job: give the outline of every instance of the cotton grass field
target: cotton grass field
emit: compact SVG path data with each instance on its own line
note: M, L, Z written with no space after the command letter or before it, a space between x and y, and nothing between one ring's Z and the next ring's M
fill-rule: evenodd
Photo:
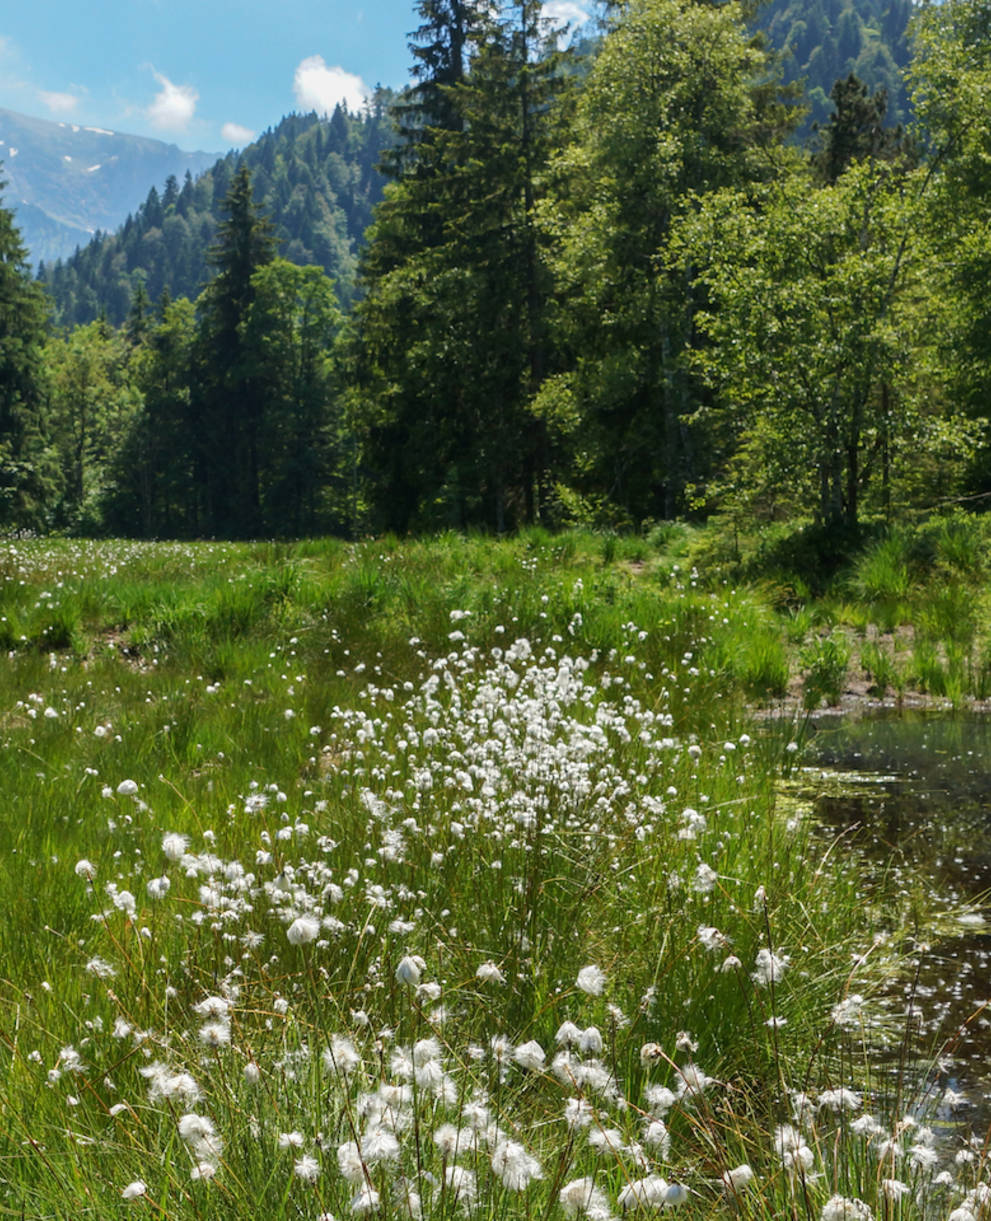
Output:
M510 542L462 539L278 545L9 542L1 552L0 789L0 1216L28 1218L621 1218L677 1209L684 1218L975 1218L991 1215L984 1136L951 1121L968 1108L939 1074L938 1046L916 1047L891 998L930 922L954 915L922 887L868 878L852 848L782 796L781 782L801 761L802 723L789 716L757 721L747 708L780 695L789 675L784 632L757 595L703 584L672 555L642 557L588 536L530 533Z

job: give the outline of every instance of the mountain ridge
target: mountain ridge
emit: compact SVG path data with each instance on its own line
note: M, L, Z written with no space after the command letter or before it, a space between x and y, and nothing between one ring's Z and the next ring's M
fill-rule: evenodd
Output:
M71 122L48 120L0 108L0 181L5 181L4 204L12 209L30 260L34 265L70 256L76 247L84 245L98 232L114 231L145 198L149 182L162 181L171 174L181 177L188 171L196 175L216 162L218 152L186 151L164 141Z

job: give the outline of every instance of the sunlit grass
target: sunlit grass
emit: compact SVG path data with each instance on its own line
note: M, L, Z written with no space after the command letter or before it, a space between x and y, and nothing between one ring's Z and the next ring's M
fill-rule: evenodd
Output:
M879 982L901 970L921 903L868 878L848 849L779 797L778 781L798 755L789 718L754 724L747 705L780 697L787 678L786 634L761 596L706 587L689 566L599 535L530 533L511 543L449 536L434 541L222 546L31 542L8 548L2 597L20 625L0 676L0 897L3 901L0 1060L0 1208L17 1217L327 1217L600 1217L680 1207L686 1216L819 1217L833 1195L869 1200L876 1216L928 1216L982 1182L982 1161L950 1162L950 1183L938 1189L925 1135L900 1124L911 1101L891 1098L871 1057L885 1021ZM907 1185L897 1213L885 1203L885 1178ZM45 626L68 625L63 645L44 648Z

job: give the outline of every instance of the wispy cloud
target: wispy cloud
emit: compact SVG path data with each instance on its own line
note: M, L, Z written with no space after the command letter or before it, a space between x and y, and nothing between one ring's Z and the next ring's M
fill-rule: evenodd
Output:
M157 128L164 131L183 131L193 118L199 96L197 91L191 86L175 84L162 74L153 70L155 78L161 87L146 112L149 121Z
M556 24L582 25L589 20L590 14L583 6L571 0L547 0L542 6L543 10L543 15Z
M312 110L324 115L332 113L337 104L343 102L349 111L359 111L371 92L362 79L338 66L329 67L321 55L314 55L302 60L296 69L294 79L294 93L299 107L306 112Z
M223 125L221 132L222 139L232 147L241 147L253 140L255 132L237 123L228 122Z
M76 95L66 92L38 90L38 97L52 114L71 114L78 107L79 99Z

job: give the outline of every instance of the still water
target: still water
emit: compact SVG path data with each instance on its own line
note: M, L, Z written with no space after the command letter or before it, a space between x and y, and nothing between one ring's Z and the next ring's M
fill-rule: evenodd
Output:
M945 903L991 901L991 715L901 713L839 720L824 718L815 724L800 784L822 822L851 836L874 865L908 886L921 884ZM991 912L986 924L958 924L920 951L917 979L896 985L917 1032L917 1054L932 1061L945 1050L941 1083L966 1092L972 1124L991 1122Z

